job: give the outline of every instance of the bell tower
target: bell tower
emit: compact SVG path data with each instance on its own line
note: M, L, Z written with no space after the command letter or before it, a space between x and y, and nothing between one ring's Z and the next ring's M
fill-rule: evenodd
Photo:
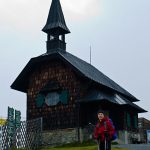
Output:
M57 50L62 50L66 51L66 49L65 34L71 33L70 32L66 24L63 13L60 2L59 0L52 0L52 2L49 13L46 24L42 30L44 32L47 34L47 41L46 45L47 49L47 53L51 53L49 52Z

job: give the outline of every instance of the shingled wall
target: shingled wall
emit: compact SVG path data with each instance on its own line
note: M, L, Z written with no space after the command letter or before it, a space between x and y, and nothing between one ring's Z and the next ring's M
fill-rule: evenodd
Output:
M60 128L64 128L77 126L77 108L75 102L76 99L82 95L83 95L82 84L80 80L77 76L75 72L71 69L71 67L66 66L63 62L59 61L50 61L48 62L42 63L41 65L34 69L30 76L27 97L27 118L28 120L40 117L43 117L43 126L45 130ZM61 104L59 104L55 106L48 106L45 104L40 108L37 107L35 101L36 97L41 89L50 81L54 81L58 82L61 86L63 90L68 90L69 94L68 104L67 105Z

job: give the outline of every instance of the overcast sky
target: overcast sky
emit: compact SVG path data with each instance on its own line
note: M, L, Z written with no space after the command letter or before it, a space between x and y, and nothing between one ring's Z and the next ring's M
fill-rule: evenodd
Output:
M136 104L149 111L150 109L150 65L150 0L59 0L61 1L67 25L71 32L66 38L67 46L67 51L88 62L90 59L90 44L92 48L92 64L102 72L120 85L141 101ZM51 0L0 0L0 67L1 71L0 76L0 117L7 117L7 106L13 107L21 111L23 120L26 116L26 94L10 89L10 86L31 58L46 52L46 34L41 31L41 30L45 25L51 2ZM150 112L138 115L150 119Z

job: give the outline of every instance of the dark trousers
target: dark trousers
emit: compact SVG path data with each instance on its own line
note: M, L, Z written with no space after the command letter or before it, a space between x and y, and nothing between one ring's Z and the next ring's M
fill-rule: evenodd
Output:
M104 142L100 142L99 145L99 149L102 150L111 150L111 141L107 141L105 145L105 140ZM105 147L106 145L106 149Z

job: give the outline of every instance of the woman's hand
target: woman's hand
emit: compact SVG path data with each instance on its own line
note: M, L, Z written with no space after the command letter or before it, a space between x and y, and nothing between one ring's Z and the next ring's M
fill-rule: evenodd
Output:
M105 137L107 138L109 135L107 130L105 130L104 133Z
M97 140L100 140L101 136L102 135L98 134Z

